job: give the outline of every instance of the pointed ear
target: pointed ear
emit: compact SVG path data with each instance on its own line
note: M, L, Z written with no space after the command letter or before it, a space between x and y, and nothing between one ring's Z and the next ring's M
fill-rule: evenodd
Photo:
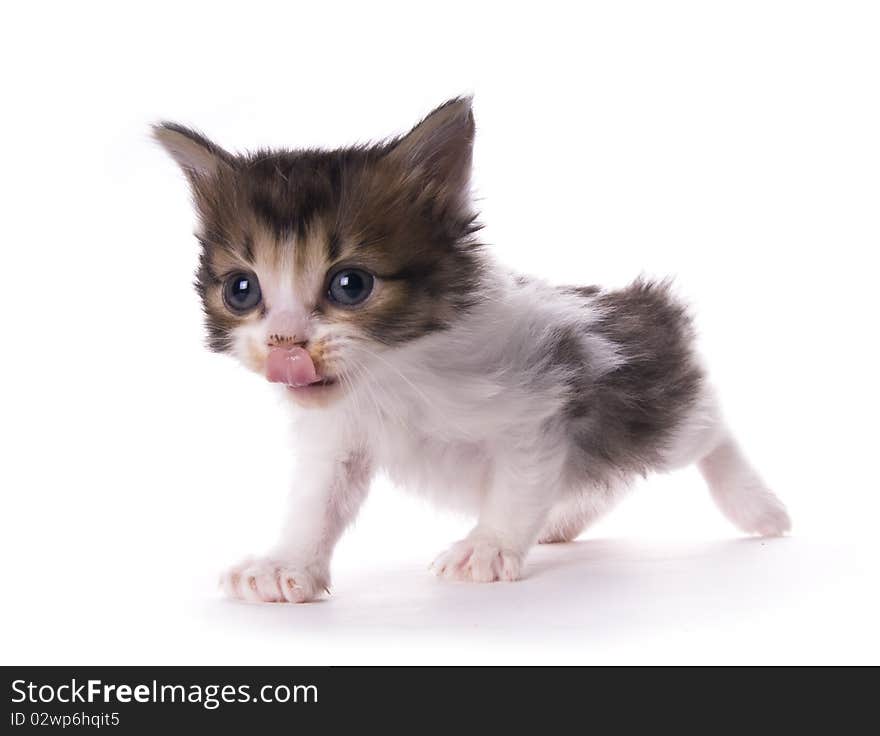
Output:
M163 122L153 126L153 136L179 165L191 182L197 179L211 179L224 167L232 167L234 160L233 156L196 131L172 122Z
M412 178L431 195L454 207L462 208L469 200L469 189L475 128L471 97L464 97L451 99L436 109L406 135L395 143L388 154L389 159L405 168L407 179Z

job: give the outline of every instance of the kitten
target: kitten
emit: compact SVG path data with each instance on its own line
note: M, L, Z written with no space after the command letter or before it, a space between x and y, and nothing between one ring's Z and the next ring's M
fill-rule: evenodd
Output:
M693 328L685 308L672 297L667 284L639 280L623 290L554 286L510 273L496 264L476 236L479 228L469 191L475 125L469 98L442 104L405 136L383 144L330 151L264 151L233 156L198 133L174 123L158 124L153 133L188 177L200 223L201 258L195 285L203 301L210 348L230 354L280 388L297 416L300 466L282 539L269 555L233 566L220 580L228 596L256 601L303 602L319 597L329 586L333 547L358 511L376 470L440 503L476 512L477 526L435 561L434 572L443 578L482 582L518 579L526 553L534 543L571 541L621 497L632 477L697 463L720 510L745 533L781 535L791 526L785 508L747 462L723 421L694 348Z

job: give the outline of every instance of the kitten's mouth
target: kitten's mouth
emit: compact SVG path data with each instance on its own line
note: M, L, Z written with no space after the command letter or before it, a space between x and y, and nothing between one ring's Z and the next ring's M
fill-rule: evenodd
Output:
M308 384L296 385L287 384L286 386L288 390L296 392L318 392L324 389L328 389L337 385L337 380L331 377L327 377Z
M308 408L320 408L328 406L335 402L341 394L341 385L334 377L323 377L311 383L303 385L296 385L286 384L286 393L298 405Z

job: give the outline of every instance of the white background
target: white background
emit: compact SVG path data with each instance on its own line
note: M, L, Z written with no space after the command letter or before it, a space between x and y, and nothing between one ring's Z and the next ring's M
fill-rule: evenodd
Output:
M878 662L878 541L877 253L880 237L880 25L872 2L480 3L430 3L63 4L7 6L2 18L2 368L2 663L371 663ZM338 549L332 598L306 606L256 606L222 601L213 587L219 570L272 543L290 478L284 414L260 379L203 348L199 306L190 284L196 261L194 222L183 177L148 137L148 123L165 117L199 127L226 147L338 145L400 133L446 97L474 92L478 134L475 181L488 241L508 264L557 281L622 285L637 274L672 275L697 312L703 343L731 420L757 465L791 509L796 529L787 540L742 540L714 509L696 472L650 478L616 512L572 545L535 550L522 583L473 586L438 582L425 569L436 553L467 530L468 520L438 513L380 480L357 524Z

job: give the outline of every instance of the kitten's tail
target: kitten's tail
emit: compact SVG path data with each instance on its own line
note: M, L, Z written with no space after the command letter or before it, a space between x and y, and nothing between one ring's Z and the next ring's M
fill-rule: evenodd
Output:
M781 536L791 529L791 521L784 504L766 485L744 456L738 445L729 432L725 432L720 442L698 462L698 466L709 487L712 497L724 515L743 532L765 536Z

